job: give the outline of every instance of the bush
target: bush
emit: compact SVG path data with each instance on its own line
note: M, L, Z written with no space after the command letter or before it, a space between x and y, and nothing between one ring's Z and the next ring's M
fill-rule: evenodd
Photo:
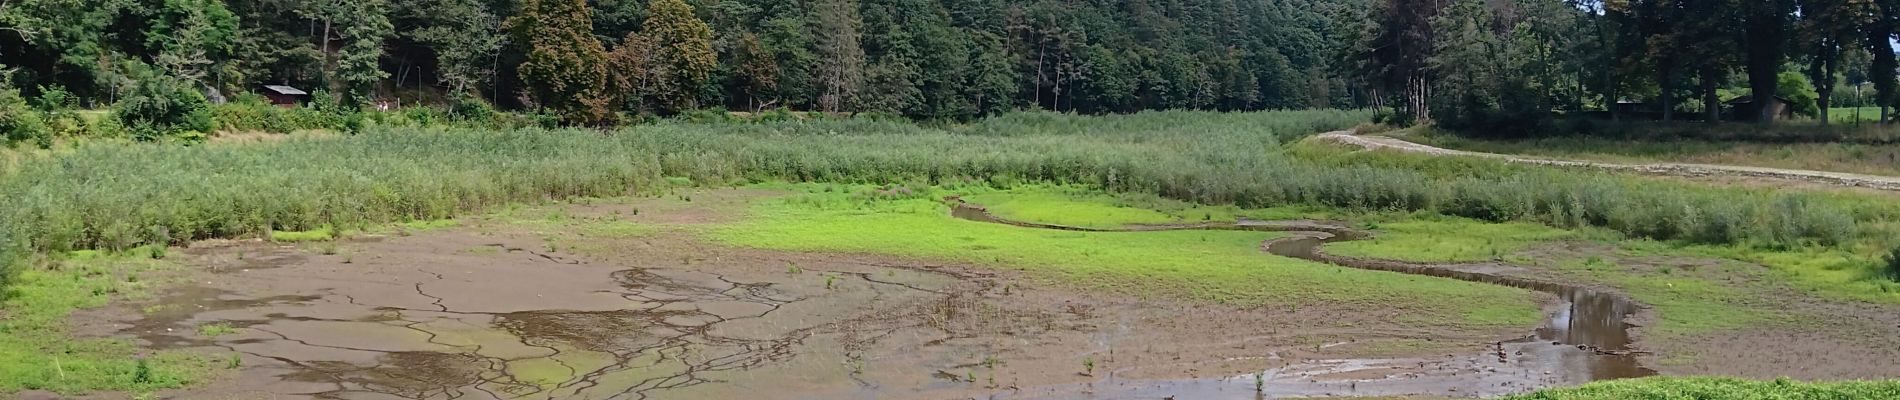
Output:
M12 144L30 140L42 143L43 147L50 147L50 133L48 128L45 124L41 113L28 106L17 89L9 87L0 87L0 139L4 139L7 144Z
M54 111L69 110L73 108L77 105L77 98L70 92L58 86L39 86L40 94L34 103L35 107L43 111L50 112Z
M1888 279L1896 282L1900 282L1900 248L1895 248L1887 255L1883 257L1884 265L1881 271L1883 276Z
M449 118L459 121L470 122L489 123L496 113L492 106L482 99L466 94L461 94L453 97L449 100Z
M136 139L150 141L181 136L188 132L209 133L215 128L211 108L204 95L187 82L164 75L152 74L139 79L132 93L118 103L114 111L119 120L128 128Z

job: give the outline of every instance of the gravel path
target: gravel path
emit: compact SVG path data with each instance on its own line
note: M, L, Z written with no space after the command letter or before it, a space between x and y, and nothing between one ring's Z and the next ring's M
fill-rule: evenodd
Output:
M1731 176L1782 179L1831 185L1868 188L1891 191L1900 191L1900 177L1892 177L1834 172L1723 165L1672 163L1630 164L1589 161L1536 158L1501 154L1472 152L1440 148L1388 137L1355 135L1348 130L1319 134L1315 139L1357 146L1368 149L1382 149L1439 155L1478 157L1503 160L1508 162L1556 166L1594 168L1629 171L1650 174L1697 177L1706 176Z

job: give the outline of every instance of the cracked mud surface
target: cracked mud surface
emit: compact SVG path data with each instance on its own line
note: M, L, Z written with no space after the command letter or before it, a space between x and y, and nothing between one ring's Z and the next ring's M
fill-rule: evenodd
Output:
M476 220L462 227L397 237L340 242L335 252L258 242L205 242L179 253L199 271L154 302L120 305L75 316L80 333L136 338L142 345L242 355L233 376L202 387L162 394L183 399L567 399L773 398L778 399L895 398L1134 398L1180 394L1193 398L1254 398L1250 373L1272 371L1269 395L1484 395L1568 383L1568 378L1497 361L1497 338L1524 334L1528 328L1477 331L1394 323L1404 317L1372 305L1324 305L1285 309L1247 309L1209 304L1142 301L1033 285L1005 271L880 256L766 251L710 245L681 230L631 237L581 237L497 221ZM664 207L656 204L561 206L580 216L626 215L629 221L691 226L730 220L730 209L759 193L720 191L696 195L693 207ZM198 330L208 324L228 325L234 333L207 337Z

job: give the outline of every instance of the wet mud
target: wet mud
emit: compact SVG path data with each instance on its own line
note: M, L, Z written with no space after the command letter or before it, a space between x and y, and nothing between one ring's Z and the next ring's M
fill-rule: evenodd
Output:
M774 399L1115 398L1251 399L1257 396L1422 395L1452 397L1481 396L1644 373L1636 364L1620 365L1629 338L1616 327L1628 302L1583 291L1558 293L1569 299L1539 334L1499 341L1495 332L1391 324L1401 316L1375 305L1324 304L1281 310L1119 297L1040 287L1003 270L870 255L786 252L731 248L705 243L682 231L630 238L588 238L590 251L574 250L546 231L475 222L459 228L377 240L344 242L324 251L258 242L217 242L182 250L180 259L204 271L149 302L120 304L74 316L81 333L129 338L152 348L189 349L239 357L227 376L205 386L159 394L177 399L631 399L770 398ZM1296 231L1295 237L1265 244L1274 253L1324 257L1320 244L1361 234L1323 222L1275 223L1242 227L1192 228ZM685 225L724 217L694 214L744 201L715 192L695 196L696 207L634 213L594 205L584 211ZM212 325L230 328L219 334L200 329Z
M957 198L948 198L952 215L961 219L1039 229L1098 232L1144 232L1178 230L1228 230L1286 232L1291 236L1268 240L1261 245L1264 253L1354 268L1395 272L1514 287L1548 293L1560 300L1543 324L1530 334L1499 340L1483 353L1424 359L1332 359L1310 360L1256 373L1219 378L1168 381L1096 382L1090 385L1111 385L1116 398L1181 395L1187 398L1237 398L1235 393L1271 396L1379 396L1429 394L1448 395L1490 395L1519 392L1534 388L1655 375L1655 370L1642 366L1637 356L1645 353L1632 347L1631 319L1642 307L1623 295L1581 286L1510 275L1527 268L1501 263L1421 263L1337 256L1322 251L1325 243L1369 239L1373 233L1326 221L1242 221L1160 225L1137 225L1116 229L1087 228L1016 221L998 217L980 205L966 203Z

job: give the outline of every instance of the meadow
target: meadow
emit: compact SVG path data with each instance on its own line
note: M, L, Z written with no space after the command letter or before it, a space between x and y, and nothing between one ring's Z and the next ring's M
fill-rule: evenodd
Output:
M1654 163L1665 162L1733 165L1842 172L1892 176L1900 175L1900 145L1846 141L1798 142L1789 143L1657 137L1653 138L1633 138L1590 136L1568 136L1503 140L1479 139L1426 130L1401 133L1405 139L1444 148L1479 152L1627 163Z
M1615 241L1635 250L1757 262L1774 270L1770 276L1831 299L1900 304L1900 285L1881 275L1879 257L1893 247L1900 208L1883 197L1843 192L1783 192L1761 188L1716 186L1611 173L1512 165L1490 161L1360 151L1299 140L1314 133L1353 128L1370 115L1342 110L1244 113L1162 112L1096 117L1043 113L1013 114L966 124L922 124L873 118L696 122L670 121L616 130L437 128L370 123L353 135L297 135L262 143L165 144L104 141L0 154L0 265L7 266L8 307L53 316L100 304L126 282L123 276L75 275L62 259L75 252L131 253L208 238L265 238L289 242L321 241L394 223L429 224L524 203L663 193L682 186L719 187L764 185L806 194L754 208L753 219L711 234L724 242L771 249L887 253L1012 268L1039 264L1038 279L1118 294L1265 307L1314 300L1359 304L1390 304L1460 326L1523 326L1536 318L1519 291L1351 270L1262 255L1256 245L1274 234L1251 232L1171 232L1140 236L1031 233L948 219L936 197L957 194L1012 218L1099 228L1142 223L1315 218L1349 220L1382 233L1377 239L1340 244L1329 250L1346 255L1430 262L1496 260L1542 242L1569 240ZM1701 303L1696 296L1725 293L1685 279L1653 279L1654 286L1606 275L1602 279L1665 311L1665 331L1690 333L1735 325L1746 309ZM135 349L119 344L86 342L98 363L116 380L74 383L66 388L146 388L182 385L202 359L167 360L141 380L129 380L144 362L122 357ZM0 335L19 361L77 342ZM51 319L14 321L14 332L57 332ZM1207 259L1254 267L1209 269ZM1390 293L1343 289L1369 286L1404 288ZM91 286L46 291L67 279Z
M1413 158L1284 144L1313 133L1353 127L1368 116L1339 110L1248 113L1165 112L1103 117L1019 113L965 125L935 126L867 119L708 124L664 123L615 131L376 128L345 138L295 137L267 145L197 146L103 143L53 151L14 153L0 168L0 195L10 207L0 210L1 260L26 260L31 254L86 249L114 250L216 237L266 237L272 232L356 228L383 222L441 219L505 204L580 196L610 196L649 192L670 186L669 177L714 187L768 181L867 183L979 182L1000 187L1039 182L1084 185L1111 193L1141 193L1195 203L1253 208L1305 206L1357 211L1429 212L1493 222L1522 221L1561 227L1604 227L1631 237L1781 249L1823 245L1860 250L1886 245L1896 207L1833 195L1701 186L1609 174L1534 168L1501 168L1478 161Z

